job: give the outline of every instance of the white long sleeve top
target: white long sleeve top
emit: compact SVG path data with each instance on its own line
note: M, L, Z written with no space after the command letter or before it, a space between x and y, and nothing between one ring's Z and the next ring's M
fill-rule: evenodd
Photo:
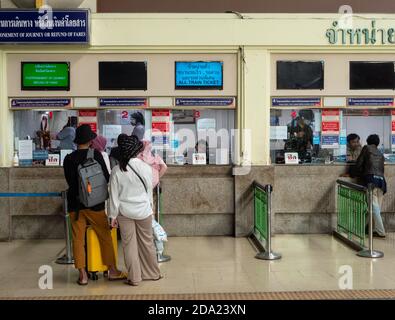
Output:
M152 181L152 170L150 166L137 158L130 159L129 163L140 176L143 180L149 193L147 193L142 183L136 174L127 166L128 171L125 172L121 171L119 165L115 166L112 170L110 178L109 191L109 206L108 210L109 217L114 218L114 219L120 214L131 219L139 220L143 220L153 213L151 205L152 193L153 188Z

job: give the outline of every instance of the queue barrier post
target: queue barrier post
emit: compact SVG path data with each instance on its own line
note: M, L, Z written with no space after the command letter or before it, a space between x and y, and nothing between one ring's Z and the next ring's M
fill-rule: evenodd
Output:
M373 249L373 185L364 186L339 179L336 182L336 201L337 223L337 229L333 231L333 235L356 251L358 256L369 258L382 258L385 253ZM368 248L365 247L365 242L366 238L365 229L367 225L369 230L368 235Z
M263 238L266 243L266 249L263 245L263 251L259 252L256 256L257 259L266 260L277 260L282 258L281 254L272 251L272 226L271 222L272 216L272 195L273 189L271 185L267 185L263 186L256 182L255 181L253 185L254 189L254 231L252 234L258 242L260 242L258 238ZM256 236L256 230L260 234Z
M64 219L65 229L66 249L66 253L61 257L56 260L57 265L58 264L74 264L74 262L72 250L72 237L71 222L70 215L68 211L67 200L67 191L63 191L62 193L63 207Z
M369 245L368 249L364 249L358 252L357 255L361 257L372 258L380 258L384 257L384 253L380 251L376 250L373 249L373 185L369 183L367 191L368 206L369 210L368 209L369 217Z
M63 210L65 218L66 247L66 254L60 258L56 259L56 263L61 264L72 264L74 263L72 255L71 238L71 226L70 217L67 208L67 191L60 192L62 193L56 192L37 193L23 192L12 192L0 193L0 197L15 198L19 198L42 197L62 197L63 203Z
M159 224L161 224L161 187L159 182L156 187L157 198L157 202L156 219ZM157 257L158 263L167 262L171 260L171 257L168 255L163 254L163 251L160 255L160 253L157 254Z

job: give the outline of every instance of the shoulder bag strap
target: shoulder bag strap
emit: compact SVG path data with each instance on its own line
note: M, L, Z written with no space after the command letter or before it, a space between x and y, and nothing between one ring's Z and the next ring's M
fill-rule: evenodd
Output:
M89 147L87 154L87 159L94 159L94 149L90 148Z
M148 189L147 189L146 185L141 177L136 171L129 163L128 165L137 176L140 180L143 185L146 192L148 193Z

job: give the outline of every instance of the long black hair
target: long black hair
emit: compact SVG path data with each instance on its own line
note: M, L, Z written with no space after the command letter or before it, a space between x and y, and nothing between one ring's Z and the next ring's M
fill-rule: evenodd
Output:
M131 118L134 118L136 120L136 124L140 124L145 125L145 120L144 116L141 112L137 111L138 112L134 112L131 116Z
M128 171L127 168L128 163L131 158L135 158L143 148L143 142L139 141L138 137L133 135L129 136L125 134L120 134L122 135L119 135L117 140L120 153L119 165L121 170L121 171L125 172Z

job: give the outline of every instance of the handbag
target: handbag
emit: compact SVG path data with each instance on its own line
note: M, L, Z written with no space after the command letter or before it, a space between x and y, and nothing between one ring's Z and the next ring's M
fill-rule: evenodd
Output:
M154 236L157 241L167 241L167 234L161 225L154 219L152 219L152 225Z

